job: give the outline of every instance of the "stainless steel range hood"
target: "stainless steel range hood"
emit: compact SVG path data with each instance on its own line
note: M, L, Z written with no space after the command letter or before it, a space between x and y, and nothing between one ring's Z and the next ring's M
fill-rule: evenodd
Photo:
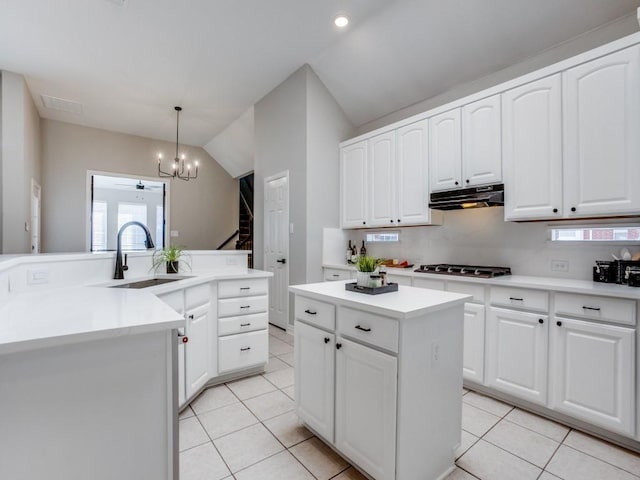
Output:
M437 210L451 210L497 206L504 205L504 184L495 184L493 185L481 186L442 192L435 192L430 195L430 199L429 208Z

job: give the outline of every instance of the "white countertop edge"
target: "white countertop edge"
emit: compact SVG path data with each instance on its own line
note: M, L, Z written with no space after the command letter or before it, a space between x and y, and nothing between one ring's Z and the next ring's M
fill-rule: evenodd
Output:
M410 319L441 310L457 305L461 305L473 298L468 295L434 290L420 289L415 287L399 286L399 291L375 295L370 295L348 291L343 287L349 280L342 281L290 286L289 291L296 294L319 300L329 300L333 303L343 306L350 307L397 319ZM403 305L402 309L396 307L381 305L381 301L396 301L398 297L408 291L413 291L419 296L428 291L446 298L435 303L427 300L420 305L420 301L416 302L415 297L411 299L412 306L405 310L406 302L395 302ZM318 288L325 290L334 288L335 292L318 291ZM374 302L369 304L367 300Z
M571 293L640 300L640 288L630 287L625 285L602 283L587 280L567 279L518 275L514 275L491 278L476 278L452 275L422 273L412 271L415 269L401 269L387 267L386 272L390 274L415 278L423 278L433 280L449 281L465 283L476 283L485 285L521 288L528 288L547 291ZM352 271L356 271L354 266L341 264L323 264L323 267Z

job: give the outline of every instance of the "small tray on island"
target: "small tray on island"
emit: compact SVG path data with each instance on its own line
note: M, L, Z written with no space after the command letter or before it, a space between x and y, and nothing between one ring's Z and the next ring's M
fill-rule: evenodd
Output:
M398 291L398 283L389 283L385 285L378 287L372 287L358 286L356 281L351 283L346 283L345 288L346 290L365 294L374 295Z

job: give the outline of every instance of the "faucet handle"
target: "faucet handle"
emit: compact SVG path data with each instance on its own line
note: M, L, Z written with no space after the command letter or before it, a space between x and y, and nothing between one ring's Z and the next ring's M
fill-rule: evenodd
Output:
M129 255L125 253L124 256L124 261L122 266L122 270L124 271L128 270L127 260L128 256Z

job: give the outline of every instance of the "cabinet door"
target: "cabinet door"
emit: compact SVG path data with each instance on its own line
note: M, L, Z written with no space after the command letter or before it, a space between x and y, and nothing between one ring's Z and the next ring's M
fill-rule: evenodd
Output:
M502 97L503 119L503 163L505 187L505 220L545 219L563 216L562 199L562 131L561 74L557 74L505 92Z
M341 224L343 228L362 228L366 223L366 199L367 167L367 140L341 148L341 186L340 190L341 198Z
M350 458L370 475L378 480L395 480L396 420L397 371L397 358L342 338L338 336L336 346L337 350L336 361L336 448Z
M501 135L501 104L500 95L496 95L464 106L462 110L462 173L463 187L500 182L502 178Z
M455 109L429 119L429 172L431 187L431 191L437 191L461 188L461 166L462 158L461 135L461 118L460 109Z
M634 46L568 70L564 75L565 112L564 121L566 144L564 171L565 216L636 214L640 212L640 189L638 185L640 174L640 91L640 46Z
M497 389L532 402L544 405L546 403L548 331L548 319L547 315L542 315L492 307L489 310L487 325L486 359L487 363L487 385Z
M186 379L186 397L189 398L203 386L210 378L214 376L211 370L211 335L210 304L206 304L195 309L187 311L186 316L186 325L185 332L189 339L185 347Z
M367 168L368 172L368 211L367 226L375 227L388 226L394 223L397 216L396 199L396 132L392 131L374 137L369 140L368 152L369 156Z
M550 400L551 408L613 431L633 436L635 420L635 371L634 330L627 328L556 317L555 322L551 327Z
M428 121L424 120L398 129L397 134L397 156L396 160L397 168L397 217L395 221L401 225L426 224L430 223L430 211L428 207L429 199L428 160L427 142L428 130Z
M296 320L294 332L295 338L294 348L295 364L295 397L297 413L302 420L327 441L334 442L334 381L335 359L335 335L311 326Z
M484 381L484 353L485 331L485 309L484 305L470 303L466 303L464 311L464 332L463 355L463 378L482 384Z

